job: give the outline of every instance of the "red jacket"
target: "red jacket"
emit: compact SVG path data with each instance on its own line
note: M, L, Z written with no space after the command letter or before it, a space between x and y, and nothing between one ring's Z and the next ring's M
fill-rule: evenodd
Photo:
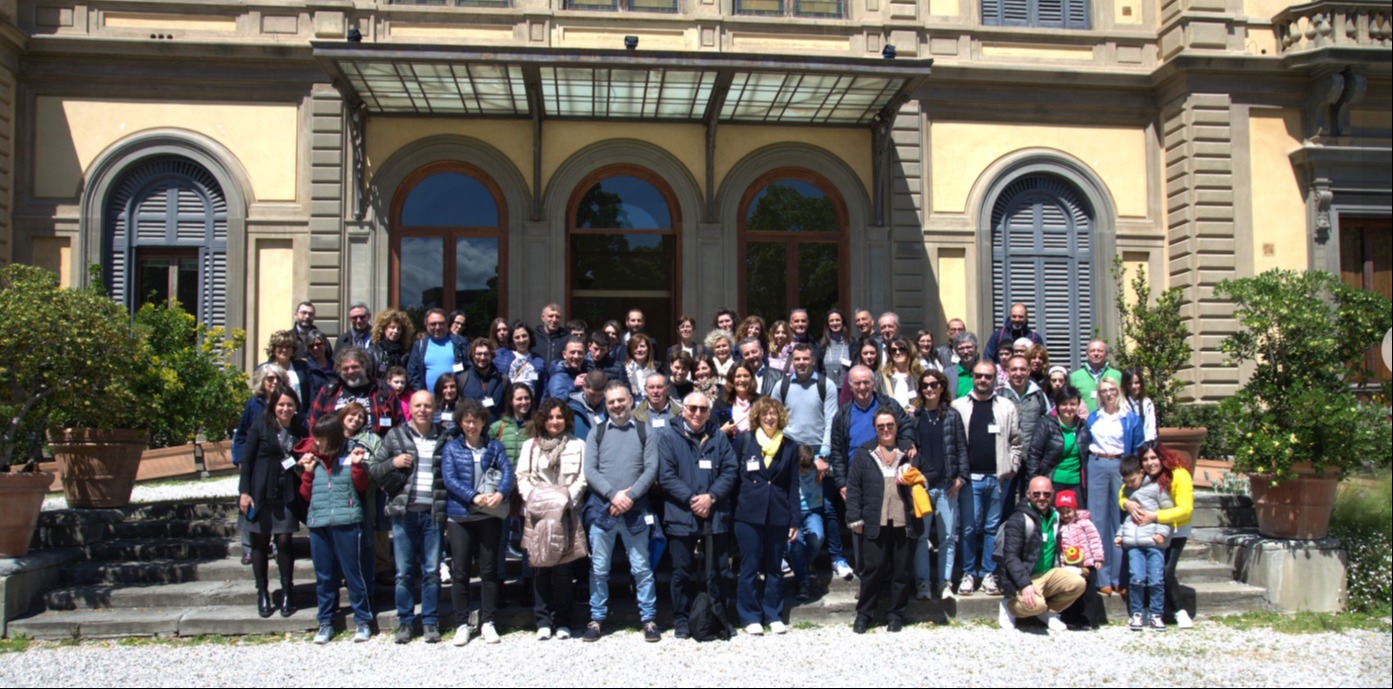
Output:
M368 422L370 429L382 438L390 428L404 423L405 417L395 392L388 387L381 386L375 381L369 381L362 397L345 392L343 381L337 381L321 390L313 404L308 415L308 425L312 428L314 423L323 415L335 413L349 401L358 401L366 406L369 416Z

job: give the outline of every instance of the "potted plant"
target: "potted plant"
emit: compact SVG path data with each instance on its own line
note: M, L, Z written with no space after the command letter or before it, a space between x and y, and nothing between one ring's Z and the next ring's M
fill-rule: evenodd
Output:
M1220 345L1231 361L1251 365L1251 375L1238 393L1223 403L1225 422L1229 426L1236 470L1249 475L1261 533L1270 537L1308 539L1326 537L1338 482L1346 473L1366 463L1387 463L1393 444L1386 406L1378 403L1362 403L1350 390L1368 375L1355 364L1393 323L1393 305L1387 297L1345 285L1328 272L1272 270L1255 277L1223 281L1217 293L1233 300L1239 328Z
M1140 266L1130 282L1130 289L1136 300L1129 303L1127 296L1127 282L1122 260L1116 258L1111 272L1117 285L1115 304L1121 321L1121 338L1115 350L1115 358L1120 368L1136 367L1141 373L1156 411L1158 440L1186 458L1189 470L1193 472L1200 448L1209 432L1207 428L1167 424L1180 417L1174 413L1179 395L1185 384L1176 374L1191 361L1192 351L1187 342L1190 334L1181 315L1182 289L1172 288L1161 292L1154 301L1144 265Z
M3 269L7 306L0 320L0 359L20 427L45 431L61 472L65 495L71 507L117 507L127 505L139 458L147 440L158 373L149 366L148 347L132 333L129 312L100 292L100 275L94 275L91 288L62 289L53 273L29 266L11 265ZM21 449L10 447L8 459Z
M231 468L229 432L236 423L248 393L247 377L233 358L245 342L245 333L237 328L229 332L220 327L207 327L175 301L165 304L145 304L134 316L136 333L148 344L152 366L160 373L156 404L157 412L150 424L151 448L145 452L137 478L142 480L192 474L197 470L214 471ZM197 464L200 455L204 459L202 468Z

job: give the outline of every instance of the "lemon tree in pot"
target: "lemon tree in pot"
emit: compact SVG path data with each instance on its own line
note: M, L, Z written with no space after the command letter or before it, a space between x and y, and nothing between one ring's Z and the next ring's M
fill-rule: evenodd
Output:
M1184 426L1185 416L1176 412L1179 395L1185 384L1176 374L1191 361L1192 350L1188 343L1190 333L1182 317L1183 291L1178 288L1165 289L1153 298L1145 267L1139 265L1129 284L1121 258L1116 258L1111 271L1117 287L1115 303L1121 325L1121 337L1114 350L1119 369L1136 368L1141 374L1148 395L1154 405L1159 440L1186 458L1192 473L1202 444L1209 432L1206 428Z
M147 345L132 331L130 314L96 287L77 289L61 288L54 274L32 266L10 265L0 270L0 387L6 389L4 418L8 420L0 444L0 455L8 464L20 459L32 463L32 445L46 434L60 467L65 494L71 507L114 507L127 505L140 454L147 442L149 422L153 417L159 374L150 364ZM99 276L91 284L101 285Z
M1328 272L1272 270L1252 278L1226 280L1219 285L1218 294L1234 301L1238 330L1222 342L1221 349L1231 361L1252 367L1244 387L1223 403L1223 415L1233 443L1235 470L1249 475L1261 533L1276 538L1314 539L1326 537L1338 482L1348 473L1365 466L1386 465L1393 450L1387 407L1382 403L1362 403L1350 390L1367 376L1362 368L1354 365L1393 323L1393 306L1385 296L1345 285Z

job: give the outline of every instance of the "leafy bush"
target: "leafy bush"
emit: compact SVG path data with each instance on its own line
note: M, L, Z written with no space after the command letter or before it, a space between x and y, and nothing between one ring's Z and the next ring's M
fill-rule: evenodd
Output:
M1350 391L1350 384L1363 381L1363 368L1350 366L1393 325L1393 303L1379 294L1346 286L1328 272L1271 270L1256 277L1222 281L1217 293L1233 299L1240 328L1220 345L1233 362L1252 362L1254 372L1241 390L1223 403L1224 414L1233 433L1235 470L1245 473L1270 475L1275 483L1293 476L1292 464L1308 463L1318 472L1347 472L1368 464L1386 465L1393 446L1386 410L1380 405L1362 405Z
M47 429L74 428L110 429L147 427L154 414L154 392L159 386L147 343L132 333L130 314L95 287L80 289L61 289L56 275L38 267L14 264L0 268L0 391L0 417L6 421L0 432L0 465L26 460L26 439Z
M1331 519L1331 535L1343 540L1348 556L1348 609L1355 612L1372 613L1385 616L1390 615L1390 602L1393 598L1393 477L1385 473L1382 478L1374 482L1345 481L1341 486Z
M1207 403L1205 404L1187 404L1174 407L1168 420L1169 424L1176 427L1209 429L1209 433L1201 445L1199 452L1199 458L1221 460L1231 458L1233 453L1230 427L1226 424L1219 404Z
M249 394L246 376L234 359L235 352L245 344L245 332L235 329L229 334L222 328L210 328L189 313L177 301L170 304L145 304L134 316L137 332L148 344L152 357L151 365L158 373L159 389L156 395L157 413L151 422L151 447L174 446L193 442L201 432L210 443L225 439L234 425Z
M1176 400L1185 383L1175 375L1190 362L1192 351L1186 340L1191 336L1181 314L1183 291L1179 288L1171 288L1160 293L1152 304L1151 291L1144 266L1139 266L1137 274L1131 279L1131 291L1137 296L1134 303L1128 304L1125 275L1121 258L1116 258L1112 270L1112 275L1117 285L1115 304L1121 321L1121 336L1113 352L1119 369L1135 367L1141 371L1149 395L1155 405L1158 426L1185 427L1171 417Z

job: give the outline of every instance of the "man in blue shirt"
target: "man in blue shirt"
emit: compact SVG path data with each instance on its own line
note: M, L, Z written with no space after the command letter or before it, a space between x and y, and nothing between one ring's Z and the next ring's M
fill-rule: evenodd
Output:
M428 311L425 317L426 336L413 345L407 368L408 381L414 391L432 391L437 378L441 375L462 373L468 366L467 340L448 331L446 313L441 309L436 308Z
M585 374L589 370L585 359L586 347L583 337L571 335L567 340L561 353L561 358L551 363L547 378L546 389L542 399L556 398L567 399L582 388Z

